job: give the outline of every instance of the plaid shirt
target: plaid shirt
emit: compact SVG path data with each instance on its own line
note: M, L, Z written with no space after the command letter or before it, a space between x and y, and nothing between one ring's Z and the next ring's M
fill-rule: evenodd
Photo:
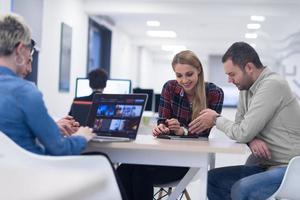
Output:
M176 118L179 122L181 126L188 127L188 125L191 121L192 111L190 104L186 95L182 87L178 84L176 80L171 80L164 84L161 95L159 106L159 117L168 119L172 118ZM206 92L207 108L214 109L217 113L221 113L223 104L224 94L221 88L217 87L216 85L212 83L206 82L205 85ZM204 136L209 136L210 129L207 129L205 134L200 134Z

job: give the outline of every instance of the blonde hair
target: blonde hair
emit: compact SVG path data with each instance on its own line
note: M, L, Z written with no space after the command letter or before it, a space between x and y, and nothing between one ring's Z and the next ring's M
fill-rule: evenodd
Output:
M195 94L192 103L192 120L198 117L201 111L206 108L206 96L204 78L203 68L201 63L197 56L191 51L190 50L186 50L178 53L174 56L172 63L173 70L175 71L175 65L178 64L187 64L193 67L199 71L198 79L197 83L195 87Z
M14 50L16 46L19 42L23 42L26 45L31 43L31 32L29 26L27 25L22 17L16 14L6 14L0 16L0 56L7 56L11 54Z

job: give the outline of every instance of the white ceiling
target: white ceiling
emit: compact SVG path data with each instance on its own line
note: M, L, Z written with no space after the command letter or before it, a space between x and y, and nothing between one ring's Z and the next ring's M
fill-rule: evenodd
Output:
M212 54L223 54L230 45L236 41L244 41L256 44L256 48L260 53L264 60L271 60L278 57L283 50L297 48L299 49L300 37L298 31L300 31L300 0L202 0L83 0L86 12L91 15L108 16L115 24L132 38L135 44L146 48L154 54L156 58L161 58L169 53L161 50L161 44L171 44L186 45L188 49L195 51L200 57ZM172 30L177 33L177 37L172 39L167 39L151 38L146 35L146 30ZM267 19L261 23L262 27L257 31L251 31L247 30L246 25L251 22L250 15L264 15ZM157 28L151 28L146 26L146 20L160 20L161 26ZM254 32L258 33L258 39L244 39L245 32ZM295 48L294 42L298 42Z

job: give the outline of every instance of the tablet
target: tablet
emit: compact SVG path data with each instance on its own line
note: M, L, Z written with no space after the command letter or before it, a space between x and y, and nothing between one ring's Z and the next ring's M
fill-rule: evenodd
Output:
M162 139L178 140L195 140L208 141L208 138L206 137L202 137L198 135L179 135L181 136L175 135L158 135L157 138Z

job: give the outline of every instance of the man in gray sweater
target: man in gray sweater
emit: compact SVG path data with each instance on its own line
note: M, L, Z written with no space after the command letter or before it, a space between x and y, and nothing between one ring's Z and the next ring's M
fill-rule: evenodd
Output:
M279 187L284 175L289 160L295 156L300 155L300 109L299 104L295 96L292 92L287 82L277 74L263 66L256 51L249 45L243 42L236 42L227 50L222 59L225 72L228 76L229 82L233 83L240 90L239 101L236 116L234 122L229 120L210 109L203 110L200 118L201 126L196 126L190 123L190 131L200 131L208 128L214 125L232 139L242 143L248 143L254 155L262 159L258 164L251 166L236 166L219 168L211 170L208 175L208 196L210 200L243 199L265 199L272 195Z

